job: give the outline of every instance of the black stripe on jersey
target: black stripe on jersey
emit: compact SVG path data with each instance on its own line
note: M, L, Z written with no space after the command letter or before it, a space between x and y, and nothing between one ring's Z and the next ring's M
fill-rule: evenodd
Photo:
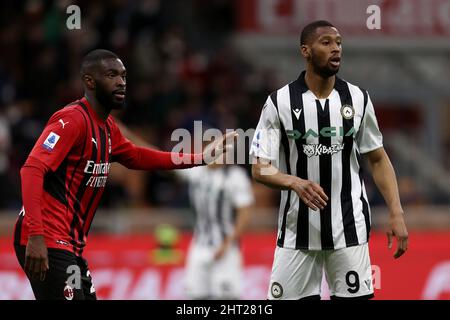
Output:
M364 217L365 221L367 238L367 242L369 239L371 227L369 211L369 207L368 203L364 197L363 190L364 183L363 182L363 171L361 155L357 151L356 153L357 159L359 167L359 177L361 185L361 191L360 200L362 204L362 210Z
M321 233L321 244L322 250L334 250L334 245L332 233L332 212L331 201L320 211ZM325 194L331 195L332 177L332 158L331 154L322 154L319 158L319 163L320 185L323 189ZM322 129L326 127L330 127L330 122L329 99L326 99L325 105L323 109L319 100L316 100L317 115L318 123L318 132L321 132ZM323 145L327 147L331 147L331 137L325 137L319 134L319 144Z
M280 121L281 143L284 149L287 174L290 175L291 173L289 158L290 151L289 144L286 132L280 117L279 112L277 100L277 90L270 95L270 97L277 111ZM291 194L291 190L289 188L283 214L282 220L282 224L280 229L280 233L276 244L280 247L284 247L284 242L286 229L286 225L287 213L289 209L290 205Z
M91 197L84 213L82 216L83 224L83 226L79 235L78 239L82 246L84 245L83 239L85 234L87 235L87 232L85 232L86 225L89 214L90 211L94 201L95 201L97 193L99 192L100 188L95 187L92 193ZM99 126L98 128L100 135L100 140L98 143L98 147L101 151L101 163L105 163L106 158L105 155L107 151L106 149L108 148L107 143L106 134L103 129L102 130Z
M75 176L75 173L78 169L82 161L86 146L86 143L84 143L82 149L79 160L77 162L72 172L70 181L66 190L66 198L68 198L71 196L70 192L73 180ZM85 114L81 110L77 109L74 109L79 112L81 112L80 113L84 119L86 128L88 127L87 120ZM85 141L87 138L87 132L85 132ZM67 211L69 210L69 206L67 206ZM76 201L76 199L72 199L75 201ZM77 104L79 104L78 101Z
M210 246L214 244L213 238L212 225L212 218L209 213L210 203L211 200L208 191L212 189L209 185L205 184L202 188L204 188L200 194L200 195L203 194L202 201L202 205L198 208L198 212L205 222L204 227L203 233L203 237L205 240L205 244Z
M206 226L205 235L207 239L207 244L211 246L213 245L214 241L213 233L211 232L212 228L212 220L210 216L208 211L209 205L208 201L206 201L207 205L202 208L203 212L203 214L206 218L206 222L207 222L205 226Z
M77 251L75 236L75 227L80 223L79 219L80 219L79 213L80 214L81 203L85 192L87 188L87 183L90 177L90 174L84 174L83 178L79 186L75 199L72 222L70 228L71 242L73 246L74 252L78 252ZM92 133L92 137L96 137L93 121L89 113L88 109L86 105L80 101L79 103L82 108L85 112L90 122L91 126ZM95 161L97 160L97 148L92 146L92 150L90 160ZM85 141L86 144L92 141ZM88 137L87 133L85 137Z
M289 84L289 89L291 109L292 126L294 130L297 130L303 137L306 131L305 126L303 99L303 93L307 91L307 88L301 84L299 79ZM309 237L309 210L307 205L299 198L299 203L297 223L296 244L296 249L308 249ZM296 165L296 170L297 176L308 181L308 174L307 157L303 150L303 144L306 144L306 139L300 138L302 139L296 139L295 142L297 149L298 159ZM298 120L295 112L299 112L300 109L300 114Z
M367 241L369 240L371 227L369 211L369 206L367 201L364 197L363 190L364 183L363 182L363 169L361 155L357 152L356 152L359 168L359 176L361 184L361 194L360 199L362 203L362 206L363 210L362 210L365 220L367 236ZM362 121L363 121L368 101L368 95L367 91L361 88L359 89L363 92L364 100L364 105L363 114L361 120Z
M68 203L67 195L65 185L65 181L67 174L67 159L65 159L60 165L55 172L49 172L45 175L43 185L43 189L54 198L65 206L67 207Z
M361 119L361 121L363 121L365 114L366 109L368 102L368 94L366 90L362 88L359 88L362 92L363 93L364 101L363 113Z
M223 241L225 239L226 235L225 228L225 224L223 214L224 196L224 189L221 189L218 195L217 206L217 220L219 227L220 231L221 241Z
M14 245L19 246L21 241L22 227L24 217L25 213L25 210L22 206L22 210L20 211L18 219L15 227L14 234Z
M111 145L110 147L111 141L111 132L109 127L108 122L105 122L106 133L107 139L107 144L105 144L105 152L108 156L108 160L103 160L103 162L111 162L111 153L109 152ZM85 235L86 233L86 237L88 236L90 229L90 228L92 224L92 220L91 220L89 225L88 226Z
M342 214L343 218L344 234L347 247L359 244L357 235L353 209L352 197L351 193L352 189L351 176L351 168L350 159L353 147L353 135L343 137L344 148L342 151L342 178L341 201ZM353 106L352 98L348 86L346 82L336 77L335 84L336 89L339 93L342 106L347 105ZM343 123L344 133L349 132L354 125L353 118L347 119L343 118Z

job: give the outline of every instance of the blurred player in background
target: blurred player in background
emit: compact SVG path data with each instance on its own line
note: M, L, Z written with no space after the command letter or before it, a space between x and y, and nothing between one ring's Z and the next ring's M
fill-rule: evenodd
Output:
M240 299L242 291L242 257L239 245L239 240L249 221L254 198L251 186L251 182L244 169L240 167L214 163L207 166L175 171L177 175L188 183L190 200L195 213L195 226L193 239L189 248L186 266L185 280L186 294L191 299Z
M194 235L187 255L185 278L185 291L188 298L197 300L216 299L240 299L242 294L242 257L239 245L239 241L249 222L254 197L251 185L251 181L244 169L236 165L225 165L224 163L232 163L233 153L227 153L228 158L226 162L221 158L206 166L183 170L175 170L170 172L178 178L187 183L191 205L195 213L195 222ZM125 136L133 142L137 144L155 148L124 125L118 121L119 127Z
M23 206L15 226L14 243L16 254L20 264L28 276L36 299L97 299L86 260L82 256L88 233L108 177L111 162L118 162L130 169L147 170L188 168L204 163L204 159L214 151L214 156L220 156L228 147L225 143L225 139L235 134L231 133L209 145L202 154L184 155L190 159L189 163L176 164L172 162L181 155L136 146L123 136L115 121L110 114L111 110L124 108L126 89L126 70L121 60L112 52L105 50L94 50L84 57L81 68L81 74L85 96L53 114L31 152L21 171ZM74 274L80 278L72 283L67 279ZM68 268L78 267L78 271Z
M250 154L258 160L252 167L253 178L270 187L282 190L279 214L279 228L268 297L270 299L320 299L320 287L324 268L332 298L369 298L373 297L372 274L368 248L370 229L370 211L362 177L361 154L367 159L376 185L387 203L390 215L387 234L389 249L392 245L392 237L397 237L397 249L393 258L401 257L408 249L408 234L400 201L395 173L391 163L384 149L373 106L367 91L349 83L337 77L342 53L341 36L336 28L328 21L316 21L306 26L301 33L301 55L306 59L306 71L302 72L298 79L271 94L264 105L251 148ZM278 161L278 169L272 163Z

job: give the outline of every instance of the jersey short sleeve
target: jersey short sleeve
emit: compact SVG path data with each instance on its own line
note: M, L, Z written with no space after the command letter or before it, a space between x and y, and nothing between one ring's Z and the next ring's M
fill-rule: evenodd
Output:
M78 143L80 138L85 131L81 113L73 109L69 110L62 109L54 114L50 119L47 124L32 150L29 156L40 160L48 168L52 171L56 171L60 165L69 153L72 148Z
M383 146L383 138L381 133L379 129L373 105L369 96L364 116L361 123L358 133L357 138L357 143L361 154L369 152L379 148Z
M262 158L273 161L277 161L280 144L280 124L277 110L270 97L269 96L264 105L250 148L250 156L256 158Z
M234 207L239 208L251 205L254 201L254 197L250 180L246 173L242 168L238 167L230 168L232 170L228 181L230 181L230 185L229 189L231 201L233 203Z

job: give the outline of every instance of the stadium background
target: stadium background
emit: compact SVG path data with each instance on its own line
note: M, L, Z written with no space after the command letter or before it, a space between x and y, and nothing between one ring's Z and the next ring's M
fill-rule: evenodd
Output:
M450 291L450 84L450 1L444 0L341 0L304 1L286 0L173 0L55 1L30 0L26 1L2 1L0 5L0 299L32 299L32 294L27 281L20 271L12 249L12 229L21 205L19 171L47 119L54 111L82 94L78 71L82 55L92 48L106 48L118 53L128 69L127 111L114 114L149 143L168 151L173 145L169 136L175 128L193 129L193 120L200 120L219 128L251 128L256 126L265 97L275 89L297 77L303 65L298 52L299 32L305 23L318 19L328 19L338 27L343 37L344 58L340 73L341 77L368 89L374 103L386 146L397 172L402 202L405 208L410 235L410 250L397 262L387 249L383 228L387 215L385 204L368 176L366 183L371 204L374 231L371 242L372 262L379 275L375 293L378 299L450 299ZM119 166L114 166L101 207L95 218L85 254L90 263L99 299L182 299L183 263L194 217L189 209L186 186L167 174L129 171ZM254 183L256 202L250 229L242 241L245 263L244 299L265 299L275 243L278 199L278 193ZM66 9L71 3L81 7L81 30L68 30ZM366 7L376 3L381 9L381 30L368 30Z

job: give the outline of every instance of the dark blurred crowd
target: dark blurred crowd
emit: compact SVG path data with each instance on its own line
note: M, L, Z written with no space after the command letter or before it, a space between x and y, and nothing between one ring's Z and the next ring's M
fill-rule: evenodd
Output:
M19 171L50 115L66 104L81 97L83 93L79 73L81 58L90 50L100 48L112 50L121 57L127 69L127 110L113 114L149 143L164 150L170 150L174 144L171 140L171 133L179 127L193 132L193 120L201 120L210 127L247 129L256 127L262 106L268 94L280 86L275 70L255 69L232 49L230 39L236 28L235 2L226 0L167 0L59 1L27 0L27 1L0 1L0 209L16 209L21 205ZM187 202L186 188L171 176L159 173L132 172L115 165L102 204L107 207L185 206ZM69 15L65 10L74 3L81 8L81 30L69 30L65 24ZM413 182L399 180L414 201L418 200ZM369 182L368 188L369 196L375 204L383 201ZM277 206L276 198L271 205Z
M148 142L164 150L170 150L173 144L170 140L172 131L177 128L185 128L191 131L194 120L202 120L212 127L245 129L256 126L264 99L278 84L269 70L254 70L233 51L228 43L235 24L233 2L224 0L165 1L153 0L131 1L54 1L29 0L1 2L0 55L0 181L1 185L0 208L17 208L20 204L20 184L19 171L50 115L58 109L83 95L78 69L83 55L92 49L101 48L112 50L121 57L127 68L127 110L114 115ZM160 174L134 173L123 175L118 167L110 180L103 205L177 205L185 200L180 194L182 186L172 183L171 178ZM81 30L67 30L66 21L69 16L65 9L72 4L77 4L81 10Z

